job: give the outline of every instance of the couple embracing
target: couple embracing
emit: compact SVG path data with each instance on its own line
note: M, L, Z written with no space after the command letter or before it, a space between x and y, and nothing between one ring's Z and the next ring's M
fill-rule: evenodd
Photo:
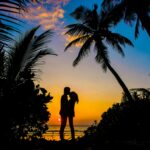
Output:
M74 109L76 101L78 104L79 99L78 101L78 97L77 93L76 93L72 91L71 92L69 87L65 87L64 89L64 93L61 98L61 104L60 113L59 113L61 117L61 121L60 134L60 139L63 140L64 140L64 130L66 126L67 121L67 117L69 120L69 124L71 131L71 136L72 140L75 140L75 135L73 121L73 117L75 116L75 112Z

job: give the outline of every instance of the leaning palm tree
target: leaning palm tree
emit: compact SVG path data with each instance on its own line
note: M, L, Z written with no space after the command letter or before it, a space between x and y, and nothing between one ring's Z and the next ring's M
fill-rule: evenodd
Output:
M150 11L150 1L148 0L103 0L102 6L106 11L106 9L109 10L110 8L114 8L118 13L117 12L117 16L119 16L125 20L126 22L131 23L132 21L136 21L135 32L135 37L138 37L140 24L140 22L143 28L143 30L144 28L150 37L150 15L149 17Z
M78 44L78 43L82 44L82 45L79 52L77 57L76 58L73 63L73 66L76 66L83 57L87 55L90 51L92 43L93 45L94 43L94 49L96 52L96 56L95 58L97 62L101 64L104 71L107 71L107 67L109 69L119 83L122 88L128 99L128 100L132 100L132 97L127 87L115 70L113 68L110 63L109 57L108 54L108 47L106 43L110 45L118 52L123 56L125 55L121 46L125 46L126 44L132 46L133 46L132 42L130 40L123 36L117 33L110 32L110 28L113 27L114 22L112 18L111 12L106 12L102 10L99 15L97 12L97 5L94 5L94 9L92 10L89 9L82 6L76 9L71 15L76 19L80 22L79 23L73 24L68 25L66 28L68 29L66 33L67 35L76 36L77 38L72 41L66 46L65 50L66 50L72 46Z

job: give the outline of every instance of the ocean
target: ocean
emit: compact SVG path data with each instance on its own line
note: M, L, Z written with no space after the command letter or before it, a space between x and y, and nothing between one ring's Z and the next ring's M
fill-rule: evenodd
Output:
M57 141L60 140L59 135L60 125L50 125L48 131L44 134L43 135L44 138L48 140L53 140ZM74 126L75 132L75 138L82 137L84 135L84 131L90 126L88 125L76 125ZM69 126L66 126L64 134L64 138L67 140L70 140L71 138L71 134Z

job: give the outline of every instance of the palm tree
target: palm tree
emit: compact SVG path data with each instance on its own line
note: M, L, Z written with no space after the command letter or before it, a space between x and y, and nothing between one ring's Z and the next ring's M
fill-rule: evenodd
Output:
M150 9L150 1L148 0L119 0L121 1L113 0L103 0L102 6L105 10L109 10L110 8L114 8L118 12L117 15L124 19L127 23L128 22L136 21L135 32L135 37L138 37L139 31L140 22L143 28L143 30L144 28L150 37L150 15L149 17Z
M48 30L37 36L36 35L36 31L37 31L39 27L40 26L36 27L27 32L19 41L16 41L12 47L6 50L5 51L5 55L0 56L3 58L3 63L1 63L1 70L0 79L2 79L3 83L5 80L6 94L8 91L8 89L15 87L18 83L20 84L24 83L26 77L24 76L29 75L31 75L31 78L36 79L39 77L39 73L40 69L36 66L44 64L43 63L42 58L47 55L57 55L52 52L52 51L46 44L50 42L51 38L53 32L50 30Z
M114 22L112 18L111 12L106 12L102 10L100 14L97 13L97 6L95 3L93 11L87 8L82 6L78 8L71 14L75 19L79 21L79 23L73 24L68 25L66 28L68 29L66 33L67 35L76 36L77 36L77 38L69 43L66 47L65 50L66 50L72 46L78 44L78 43L82 43L82 45L79 52L77 57L76 58L73 63L73 66L76 66L83 57L87 55L90 51L91 45L94 44L94 49L96 52L96 56L95 58L97 62L101 64L104 71L107 71L107 67L109 69L119 83L126 95L129 100L132 100L132 97L128 89L125 84L117 73L113 68L110 63L109 57L108 54L108 48L106 44L107 43L110 45L118 52L123 56L125 55L121 46L125 46L125 44L132 46L133 46L132 42L128 39L120 34L111 32L110 29L114 24Z
M6 47L2 48L1 47L0 59L1 57L0 66L0 100L2 108L0 109L1 119L3 123L3 124L0 125L0 129L4 130L5 132L1 131L2 138L3 136L4 138L5 136L4 141L10 139L12 135L12 130L14 123L18 121L17 118L19 116L18 112L16 115L15 112L16 110L12 113L13 109L17 109L22 105L19 104L23 104L24 100L20 98L21 97L20 93L18 89L31 97L33 96L34 97L35 96L29 93L32 93L34 89L34 80L38 78L40 74L39 73L40 69L38 66L43 64L43 57L49 55L57 55L52 52L51 48L49 48L47 44L51 41L52 34L53 34L52 30L48 30L38 35L36 33L40 26L33 28L20 37L20 39L15 41L13 45L10 47L6 49ZM20 114L23 113L20 107ZM25 92L23 92L22 86L23 87L24 87ZM17 119L13 120L13 117ZM12 97L14 97L13 101ZM26 98L25 100L28 101ZM24 117L26 116L21 116Z
M57 55L52 52L51 48L48 48L47 44L51 41L51 38L53 33L50 29L44 32L38 36L35 35L37 30L38 30L39 26L37 27L36 27L27 32L23 38L21 38L19 42L15 42L14 46L10 49L9 54L8 61L7 74L7 78L11 78L17 80L19 77L20 79L20 74L27 71L31 71L35 76L36 78L39 72L37 69L35 69L37 65L41 65L43 61L41 63L41 59L45 56L50 54L51 55Z

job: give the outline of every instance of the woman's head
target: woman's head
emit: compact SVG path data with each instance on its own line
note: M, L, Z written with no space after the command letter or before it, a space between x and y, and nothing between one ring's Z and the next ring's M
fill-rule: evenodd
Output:
M76 92L72 91L70 94L70 98L76 102L78 103L79 101L78 96Z

